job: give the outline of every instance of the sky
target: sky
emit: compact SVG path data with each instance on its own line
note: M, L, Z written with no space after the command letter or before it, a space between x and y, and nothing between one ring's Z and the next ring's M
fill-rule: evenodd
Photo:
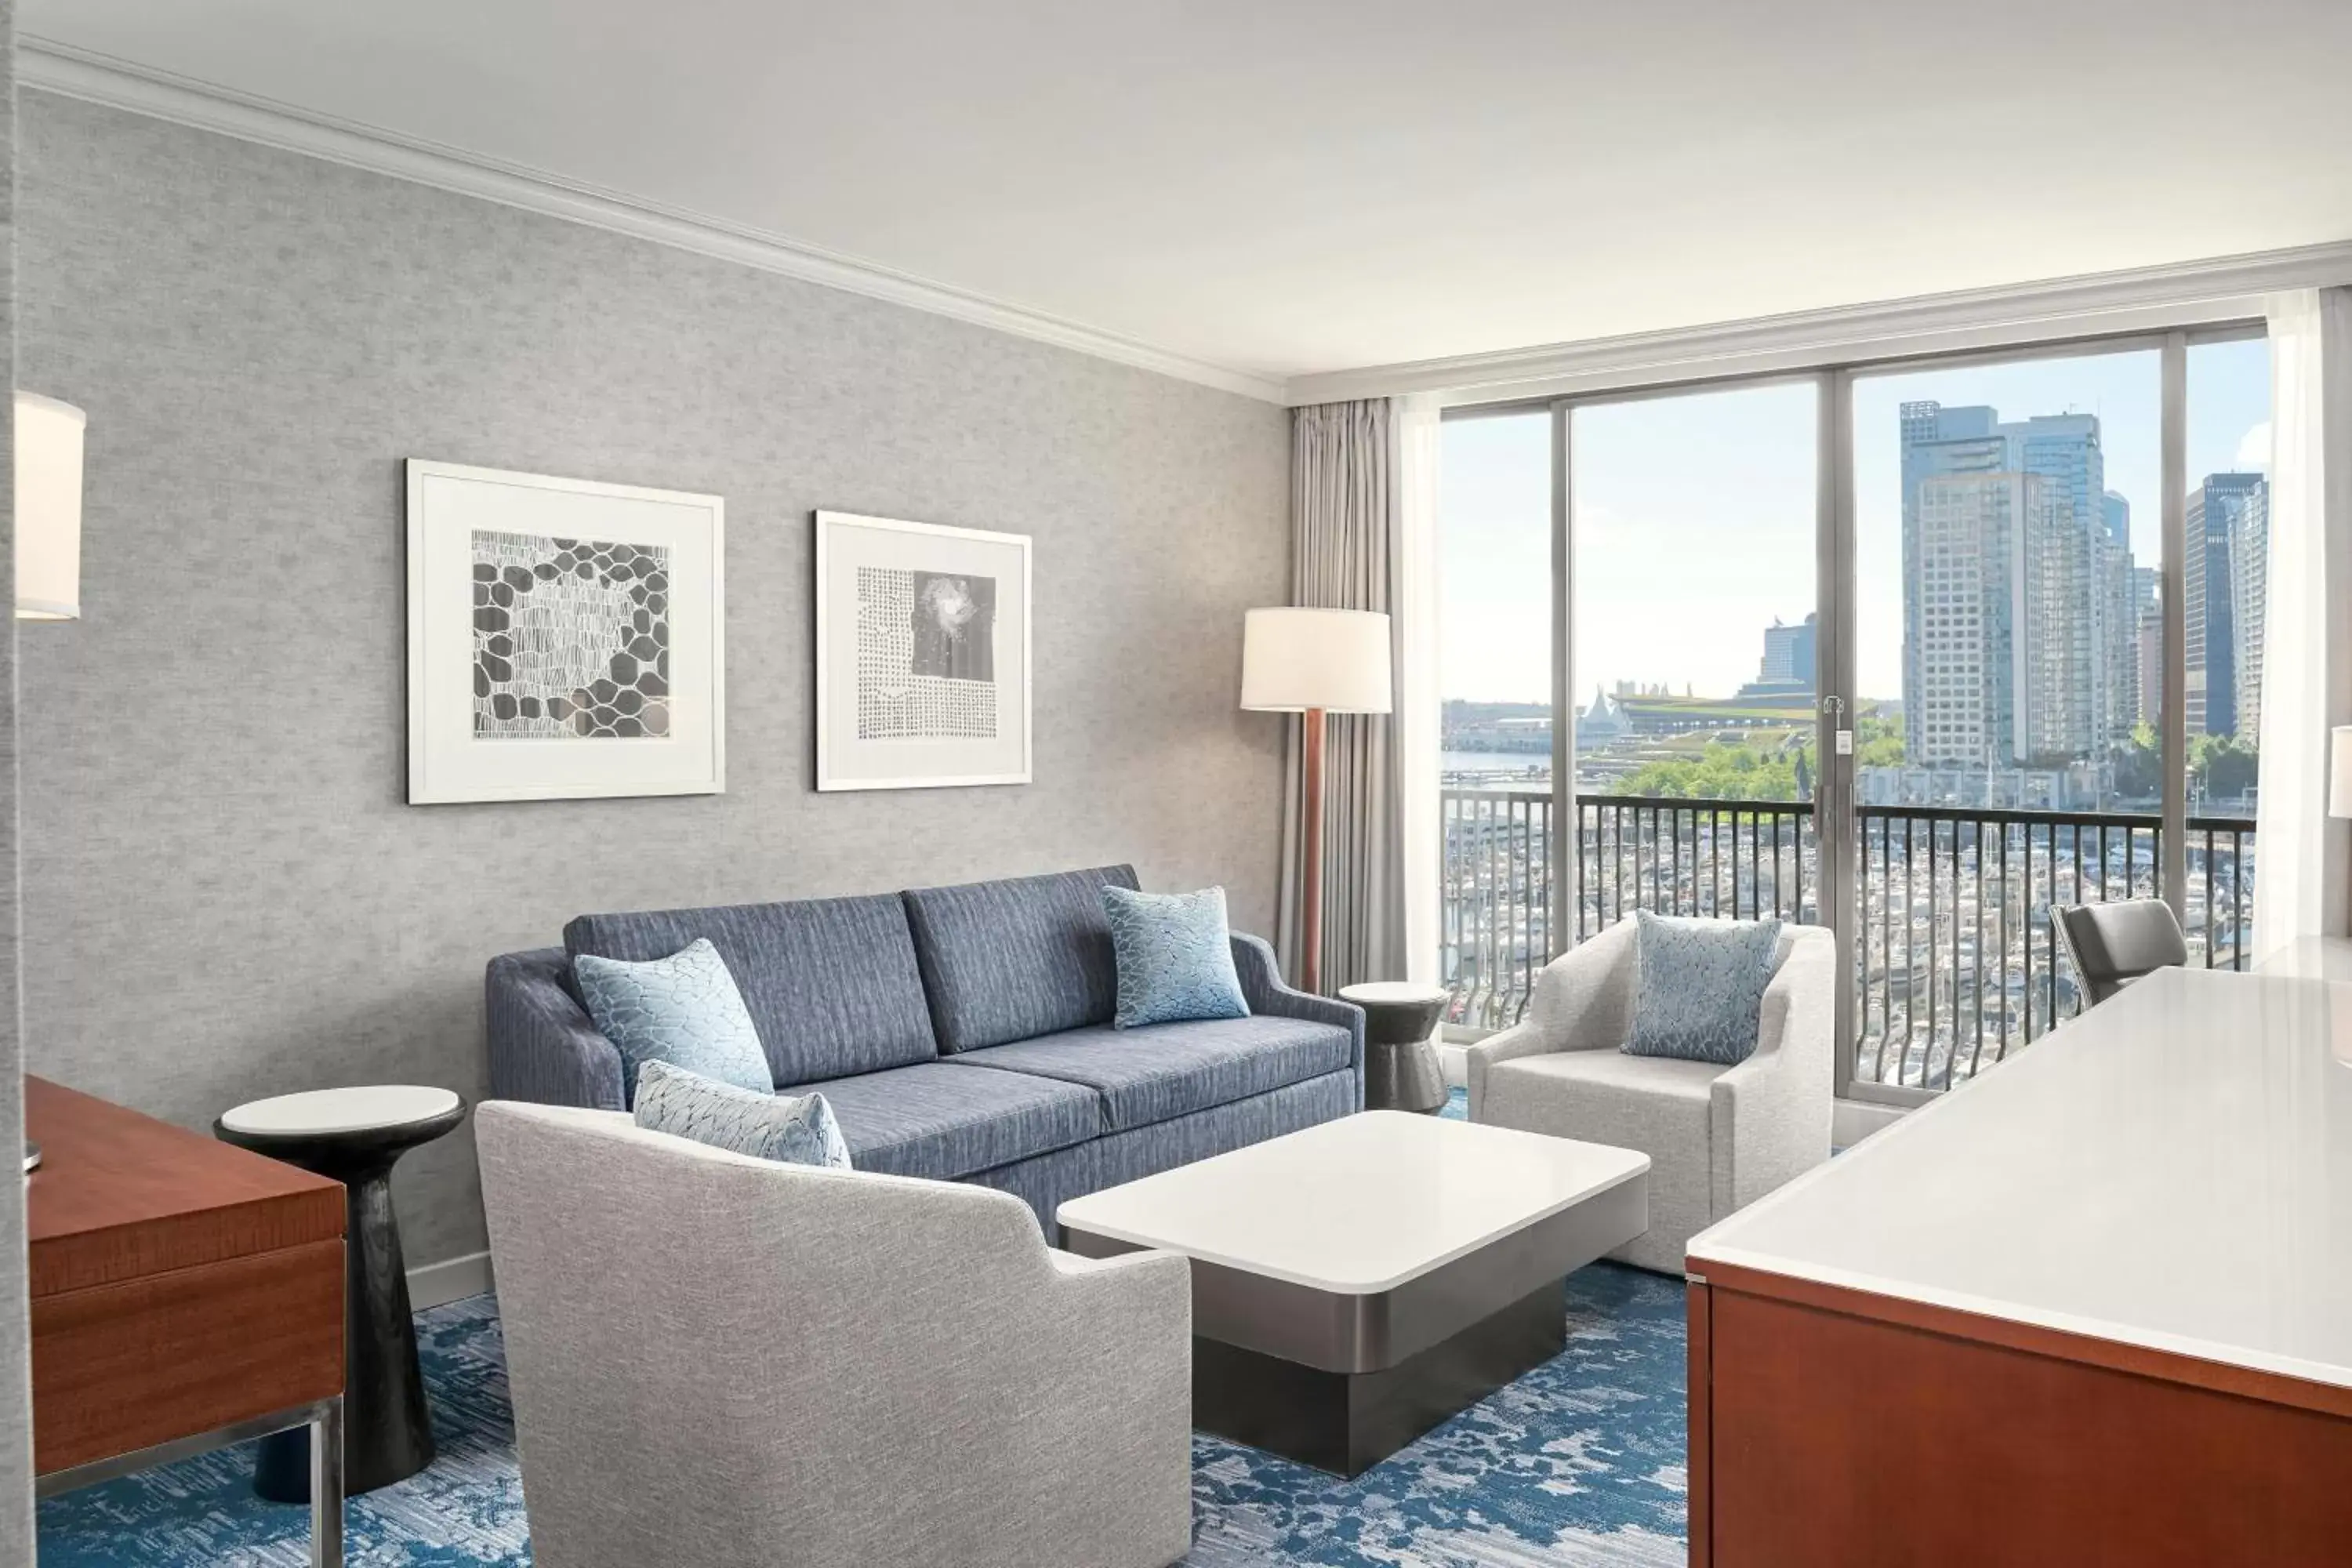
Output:
M1580 407L1571 414L1575 700L1620 680L1725 695L1756 676L1767 625L1799 621L1815 607L1815 387L1809 381ZM2107 486L2131 501L2135 561L2156 565L2159 534L2158 356L2144 352L1860 377L1854 385L1858 689L1864 698L1900 697L1901 630L1898 404L1915 399L1994 406L2005 421L2069 411L2099 415ZM1439 503L1441 693L1449 699L1549 700L1549 414L1447 420L1444 431ZM2268 467L2269 346L2257 341L2192 347L2189 353L2189 471L2192 485L2209 472Z

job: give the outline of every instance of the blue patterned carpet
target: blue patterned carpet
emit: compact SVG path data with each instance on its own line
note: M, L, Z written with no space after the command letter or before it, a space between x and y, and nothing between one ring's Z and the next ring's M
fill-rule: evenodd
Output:
M1398 1568L1679 1567L1685 1561L1684 1296L1679 1281L1601 1263L1569 1279L1569 1344L1564 1353L1350 1482L1208 1436L1194 1437L1195 1544L1189 1568L1257 1568L1287 1563ZM419 1338L440 1451L436 1463L413 1480L352 1500L347 1518L347 1562L376 1568L469 1568L530 1563L495 1300L484 1296L419 1313ZM174 1568L307 1563L308 1512L253 1497L250 1450L233 1449L45 1501L38 1513L41 1568Z

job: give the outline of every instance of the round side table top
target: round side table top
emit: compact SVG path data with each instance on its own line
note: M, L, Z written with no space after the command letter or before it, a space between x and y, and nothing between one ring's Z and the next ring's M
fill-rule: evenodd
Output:
M1343 987L1338 994L1341 1000L1366 1005L1415 1005L1447 1000L1449 993L1440 986L1407 982L1385 981L1361 983Z
M307 1139L382 1131L431 1121L449 1116L462 1108L460 1096L446 1089L409 1085L382 1085L321 1089L264 1099L233 1108L219 1118L220 1128L244 1137Z

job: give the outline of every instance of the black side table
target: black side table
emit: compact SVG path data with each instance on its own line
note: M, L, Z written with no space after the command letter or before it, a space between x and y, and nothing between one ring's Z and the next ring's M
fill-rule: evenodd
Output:
M1444 989L1404 982L1371 982L1344 987L1339 998L1363 1008L1366 1015L1366 1108L1431 1113L1443 1110L1450 1095L1432 1037L1449 995Z
M244 1104L223 1114L214 1125L218 1138L340 1182L347 1187L345 1382L343 1444L347 1497L405 1479L431 1463L435 1450L417 1353L402 1249L389 1188L390 1171L402 1154L456 1128L465 1113L462 1099L447 1089L415 1086L373 1086L298 1093ZM309 1433L300 1427L262 1439L255 1490L270 1501L308 1502L310 1492Z

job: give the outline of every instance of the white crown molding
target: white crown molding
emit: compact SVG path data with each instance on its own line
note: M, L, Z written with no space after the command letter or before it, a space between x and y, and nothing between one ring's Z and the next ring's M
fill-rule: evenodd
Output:
M339 119L33 37L18 39L16 77L19 84L585 225L910 308L1264 401L1287 402L1281 380L1196 359L1060 318L987 298L834 251L444 145Z
M1423 393L1448 405L1497 402L1720 377L1789 373L1836 364L2210 323L2260 314L2263 296L2283 290L2352 283L2352 241L1513 350L1282 377L1213 363L787 238L452 148L320 114L32 37L18 39L17 80L24 85L601 228L942 316L1264 401L1292 405Z
M2352 283L2352 240L2289 249L1753 319L1747 321L1291 377L1286 385L1293 405L1424 393L1454 406L1729 376L1788 373L1833 364L1995 348L2070 338L2197 326L2261 316L2263 297L2282 291Z

